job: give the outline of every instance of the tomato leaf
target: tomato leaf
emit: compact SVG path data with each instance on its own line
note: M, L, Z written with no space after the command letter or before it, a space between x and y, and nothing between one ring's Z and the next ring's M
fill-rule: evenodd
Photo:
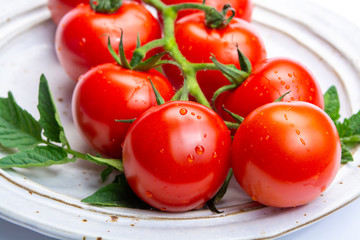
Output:
M73 159L68 159L68 155L64 149L60 147L52 146L37 146L31 149L26 149L16 153L8 155L0 159L0 168L9 168L16 167L23 168L36 167L40 167L49 166L55 164L62 164L74 161Z
M49 88L48 82L45 76L41 74L39 87L38 104L37 108L38 108L40 114L40 118L39 122L41 126L44 130L43 134L50 140L68 146L69 144L66 138L65 134L64 129L61 123L60 118L53 100L53 98Z
M352 155L349 149L346 145L342 144L341 145L342 150L341 157L341 163L344 164L348 162L350 162L354 160Z
M330 117L334 122L340 119L340 103L336 87L335 86L331 86L326 92L324 95L324 105L325 105L324 109L325 111Z
M18 106L11 92L9 92L7 98L0 98L0 142L4 147L21 149L19 150L30 148L37 145L42 142L41 133L42 129L38 121L37 121L25 110Z
M101 173L101 178L102 182L105 182L108 178L109 176L112 172L114 168L113 167L107 166Z
M105 206L124 207L144 209L150 209L150 207L135 195L128 184L126 180L124 174L117 176L114 182L105 186L105 187L101 188L92 195L80 201L91 204Z
M119 159L111 159L94 156L87 154L86 156L86 160L93 162L99 165L110 166L122 172L123 170L123 165L121 160Z

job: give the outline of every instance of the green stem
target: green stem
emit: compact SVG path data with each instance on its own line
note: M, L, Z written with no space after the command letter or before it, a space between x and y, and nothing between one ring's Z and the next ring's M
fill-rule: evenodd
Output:
M185 3L181 4L175 4L170 6L173 10L177 12L181 10L188 9L194 9L201 10L205 12L208 12L212 10L214 8L212 7L204 4L194 3Z
M208 70L219 70L217 66L215 64L211 63L192 63L192 65L195 71Z
M159 39L158 39L151 41L144 45L134 50L132 58L130 64L130 66L135 66L143 60L147 52L155 48L164 46L165 42L165 39L163 38Z

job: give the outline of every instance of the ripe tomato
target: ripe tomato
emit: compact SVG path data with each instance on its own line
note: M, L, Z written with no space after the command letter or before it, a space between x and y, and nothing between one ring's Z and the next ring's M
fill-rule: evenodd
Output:
M202 206L216 194L224 181L230 166L230 148L231 140L229 132L222 119L212 110L195 102L183 101L173 101L151 108L138 118L129 129L124 142L123 155L124 173L131 188L143 201L156 208L164 211L179 212L190 210Z
M273 102L287 92L292 91L281 100L286 102L291 101L304 101L314 104L323 109L324 107L324 101L322 92L318 83L309 69L302 64L294 60L287 58L282 58L278 57L268 59L258 64L254 67L253 72L248 79L247 79L235 90L223 93L216 102L218 113L224 118L230 121L233 119L223 111L222 106L224 105L226 109L243 117L247 116L252 111L258 107L267 103Z
M88 4L89 2L89 0L48 0L48 4L47 4L49 11L50 9L51 17L52 19L55 24L58 25L63 16L68 12L74 8L79 4ZM140 0L133 0L135 1L140 3Z
M161 29L159 23L147 9L142 5L132 2L128 2L124 1L123 4L116 13L108 14L97 13L92 10L89 5L79 5L64 16L57 28L55 42L57 55L61 64L72 79L77 80L80 75L84 73L92 67L102 63L113 62L113 59L107 48L108 35L111 40L111 45L117 53L122 29L124 34L123 41L126 57L130 59L133 51L136 47L137 37L139 35L141 43L144 44L150 41L161 37Z
M266 58L266 53L264 44L259 35L255 30L252 25L245 21L237 18L233 18L229 25L224 29L208 29L204 23L204 14L200 13L196 13L191 15L183 17L176 22L175 29L175 37L181 52L190 62L197 63L207 63L211 62L210 57L212 53L221 63L228 64L232 64L240 68L238 57L236 44L243 53L249 58L250 62L254 65ZM208 70L197 72L197 79L206 97L210 100L214 92L223 85L228 85L229 81L224 77L220 71L214 70ZM164 65L163 68L166 75L177 89L181 86L183 79L178 68L172 65Z
M237 181L248 194L255 200L265 205L277 207L292 207L308 203L320 195L330 184L334 178L339 168L341 159L341 147L339 137L335 126L327 114L315 105L305 102L280 102L263 105L248 115L237 130L232 145L232 167Z
M52 19L56 25L57 24L58 24L63 16L72 9L76 7L78 4L82 3L84 4L89 3L89 0L48 0L48 7L50 11Z
M253 4L251 0L226 0L228 1L220 0L207 0L205 4L213 7L219 11L223 10L222 9L225 4L230 4L235 11L236 13L235 17L241 18L249 22L251 21L252 12L253 8ZM161 1L168 5L179 4L189 2L198 3L202 3L202 0L163 0ZM197 10L183 10L179 12L178 16L179 18L193 13L197 12Z
M151 70L147 72L140 72L124 69L117 65L109 63L93 68L81 77L73 93L72 107L74 122L86 141L96 150L104 155L116 158L120 158L122 153L121 146L130 123L122 123L114 121L116 120L123 120L136 118L147 109L157 104L154 93L148 78L150 78L158 90L165 100L170 100L174 93L171 85L167 79L155 70Z

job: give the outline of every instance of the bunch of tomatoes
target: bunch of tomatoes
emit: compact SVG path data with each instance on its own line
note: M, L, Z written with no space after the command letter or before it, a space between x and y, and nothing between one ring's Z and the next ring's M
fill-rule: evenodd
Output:
M268 206L281 207L292 207L308 203L317 197L330 185L340 167L341 149L339 137L335 126L328 115L323 111L324 103L322 92L315 78L308 68L295 60L280 57L267 58L265 44L250 21L253 7L251 0L208 0L204 3L200 0L146 0L142 1L78 0L49 0L48 5L57 26L55 45L58 58L65 71L77 84L73 93L72 108L75 124L86 141L101 155L122 160L126 179L136 195L154 208L164 211L177 212L200 208L216 195L229 173L233 172L237 181L252 199ZM148 10L148 6L154 7L158 13L156 17Z

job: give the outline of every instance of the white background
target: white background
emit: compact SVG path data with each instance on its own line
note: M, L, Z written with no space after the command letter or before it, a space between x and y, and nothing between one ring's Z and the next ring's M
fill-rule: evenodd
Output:
M340 239L344 240L353 239L360 239L359 227L360 225L360 199L358 199L353 202L328 216L324 219L305 228L298 230L298 231L279 238L277 240L299 240L305 239L310 240L314 239L319 240L325 239L327 240ZM360 32L360 1L356 0L307 0L324 7L345 18L358 26ZM0 240L19 240L23 239L30 240L54 240L54 239L40 234L0 219ZM289 4L291 4L291 0L289 0Z

